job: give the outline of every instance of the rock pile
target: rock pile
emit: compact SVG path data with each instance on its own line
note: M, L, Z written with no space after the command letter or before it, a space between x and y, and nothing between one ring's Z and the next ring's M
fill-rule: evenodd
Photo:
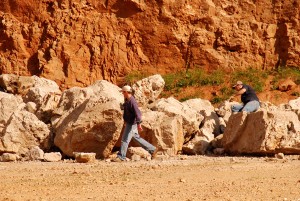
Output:
M105 80L100 80L85 88L75 87L61 92L55 82L34 76L30 77L2 74L0 78L0 86L6 89L8 93L0 92L0 147L1 161L32 160L57 161L64 157L73 157L80 162L89 161L94 161L94 158L107 158L112 154L113 148L118 147L123 125L121 105L124 101L119 87ZM300 154L300 98L278 106L263 102L261 109L254 113L243 113L231 114L231 102L225 102L218 108L214 108L209 101L200 99L192 99L181 103L172 97L168 98L158 98L164 87L164 81L160 75L154 75L139 81L133 85L137 93L135 95L140 104L143 115L143 131L139 134L160 149L161 154L171 156L181 153L188 154L221 154L225 153L234 154ZM148 154L133 147L129 153L135 161L142 158L149 159ZM59 148L60 152L51 152ZM133 142L130 146L136 146Z

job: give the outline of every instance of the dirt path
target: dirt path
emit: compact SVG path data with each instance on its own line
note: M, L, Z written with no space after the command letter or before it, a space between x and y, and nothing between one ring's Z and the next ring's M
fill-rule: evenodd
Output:
M285 200L300 201L300 163L299 156L293 156L283 160L271 158L237 157L178 156L170 159L158 159L151 161L147 161L116 163L98 161L92 164L84 164L76 163L72 160L54 163L40 162L30 162L0 163L0 200L184 200L238 200Z

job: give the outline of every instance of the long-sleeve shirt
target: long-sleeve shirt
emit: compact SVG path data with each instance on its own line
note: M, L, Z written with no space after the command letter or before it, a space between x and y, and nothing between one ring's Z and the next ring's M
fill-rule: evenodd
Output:
M138 107L138 105L134 97L132 95L130 98L125 100L124 105L123 103L124 109L123 118L125 122L133 125L134 124L140 124L142 120L141 119L141 112Z

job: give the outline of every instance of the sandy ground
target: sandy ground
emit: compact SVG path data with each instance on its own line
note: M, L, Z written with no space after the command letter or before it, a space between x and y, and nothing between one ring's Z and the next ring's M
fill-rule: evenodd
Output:
M94 163L77 163L73 160L67 160L60 162L26 162L0 163L0 200L178 200L182 201L203 200L275 200L285 200L300 201L300 163L299 156L291 156L281 159L262 157L219 157L197 156L178 156L166 159L160 158L150 161L127 162L117 163L98 160Z

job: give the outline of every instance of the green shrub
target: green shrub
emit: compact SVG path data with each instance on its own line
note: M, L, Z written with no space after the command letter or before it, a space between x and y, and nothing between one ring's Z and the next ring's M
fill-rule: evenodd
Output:
M175 88L176 84L175 85L177 77L176 74L167 74L163 76L164 82L165 80L165 90L169 91Z
M295 67L278 67L278 69L277 70L273 72L274 78L273 80L287 79L288 78L292 79L297 85L300 84L300 69Z
M238 71L233 72L232 80L231 82L232 84L236 82L237 80L241 80L244 83L249 85L253 87L253 89L257 92L262 92L263 90L265 80L268 76L269 73L270 72L257 69L251 68L247 68L246 70Z
M165 91L163 95L169 94L175 95L179 95L188 87L199 87L200 90L193 94L187 96L180 99L180 101L184 101L193 98L201 97L205 92L201 91L203 90L202 86L219 86L215 88L220 90L221 94L211 99L211 103L215 104L219 103L229 98L236 91L229 86L229 84L232 85L239 80L253 87L256 92L262 92L264 89L266 80L271 76L274 78L271 81L271 90L276 90L278 87L279 81L283 79L290 78L297 84L300 84L300 69L293 67L281 67L276 70L264 70L253 68L248 68L244 70L238 70L228 73L223 69L219 69L214 71L208 72L201 68L191 69L187 71L177 72L164 75L162 76L165 81ZM299 96L299 92L294 92L293 96ZM167 91L170 93L165 93Z
M225 100L227 100L221 97L217 96L213 98L209 101L213 104L216 104L221 102Z
M133 71L131 72L125 76L125 80L127 84L131 85L136 82L149 76L150 76L150 74L142 71Z
M197 96L195 95L192 95L184 97L179 100L181 102L183 102L187 100L197 98Z

